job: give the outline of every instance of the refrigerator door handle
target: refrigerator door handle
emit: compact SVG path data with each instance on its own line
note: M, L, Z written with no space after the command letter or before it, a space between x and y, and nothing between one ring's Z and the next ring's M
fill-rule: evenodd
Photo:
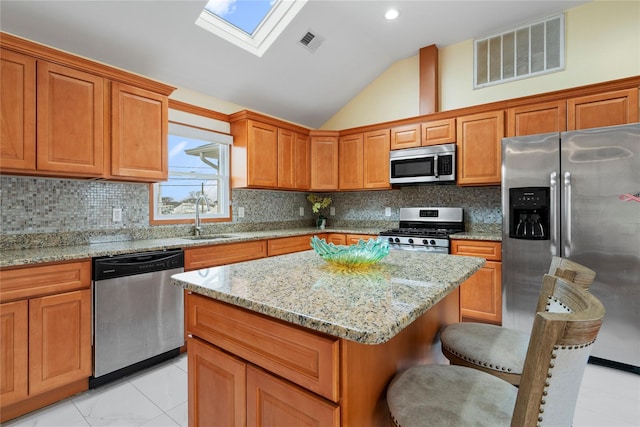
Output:
M558 229L557 225L558 217L558 212L556 204L557 198L557 172L550 172L550 214L551 218L550 223L551 230L550 235L550 248L552 256L558 256Z
M572 210L571 212L572 184L572 180L571 173L567 171L564 174L564 210L563 219L564 223L563 227L564 231L564 237L563 252L562 256L567 257L571 256L572 237L571 222L571 218Z

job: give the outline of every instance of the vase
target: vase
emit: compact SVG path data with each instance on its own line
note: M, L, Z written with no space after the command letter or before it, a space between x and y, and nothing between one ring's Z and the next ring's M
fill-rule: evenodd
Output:
M324 230L326 226L326 218L322 216L320 216L317 221L317 227L322 230Z

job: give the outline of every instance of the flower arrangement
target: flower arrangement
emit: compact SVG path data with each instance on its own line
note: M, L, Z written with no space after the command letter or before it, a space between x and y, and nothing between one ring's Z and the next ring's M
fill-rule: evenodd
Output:
M312 194L307 195L307 200L311 203L312 213L318 213L322 209L326 208L331 204L332 200L330 197L323 197L318 195Z

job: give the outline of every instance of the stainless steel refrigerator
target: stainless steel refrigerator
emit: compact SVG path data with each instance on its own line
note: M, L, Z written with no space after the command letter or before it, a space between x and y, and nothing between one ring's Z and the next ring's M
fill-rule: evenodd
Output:
M592 361L640 373L640 123L611 127L502 139L502 210L503 214L502 267L503 293L503 326L530 331L543 274L547 272L553 255L569 258L594 270L597 276L590 289L604 304L607 313L592 353Z

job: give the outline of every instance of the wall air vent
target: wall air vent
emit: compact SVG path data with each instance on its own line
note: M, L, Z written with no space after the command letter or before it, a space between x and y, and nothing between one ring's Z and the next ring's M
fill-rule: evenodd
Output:
M300 44L312 52L315 52L320 45L325 39L317 35L313 31L309 30L299 41Z
M565 41L564 22L564 13L529 25L474 41L474 85L475 89L557 71L563 70L565 65L564 50Z

